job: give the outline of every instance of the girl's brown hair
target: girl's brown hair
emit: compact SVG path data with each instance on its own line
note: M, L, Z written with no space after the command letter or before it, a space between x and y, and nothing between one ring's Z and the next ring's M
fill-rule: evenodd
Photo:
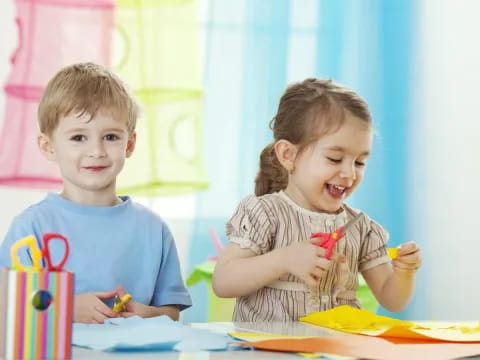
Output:
M371 116L367 103L353 91L330 80L325 80L309 78L301 82L295 83L289 86L281 97L277 113L270 123L274 138L274 142L265 147L260 156L260 168L255 180L255 194L258 196L279 191L286 188L288 181L288 171L279 163L274 148L275 141L283 139L299 146L299 152L304 150L323 135L336 131L344 124L346 112L370 124L372 123Z
M93 117L100 108L111 111L113 116L117 119L125 121L131 134L136 128L136 121L139 115L139 106L134 97L121 79L104 66L92 63L78 63L63 68L49 81L43 93L38 109L38 120L40 131L45 134L50 135L57 126L61 116L66 116L72 112L77 112L81 115L85 113Z

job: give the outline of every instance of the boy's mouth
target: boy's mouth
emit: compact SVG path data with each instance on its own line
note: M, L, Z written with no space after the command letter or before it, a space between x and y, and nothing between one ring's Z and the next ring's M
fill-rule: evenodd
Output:
M87 166L89 167L85 167L83 168L89 171L97 172L101 171L107 167L105 166Z
M348 188L343 186L336 185L330 184L326 184L326 189L329 195L332 197L336 199L340 199L344 197Z

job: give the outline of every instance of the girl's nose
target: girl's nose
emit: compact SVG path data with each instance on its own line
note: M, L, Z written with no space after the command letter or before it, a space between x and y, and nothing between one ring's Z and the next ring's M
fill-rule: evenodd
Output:
M356 178L356 171L355 164L351 164L345 163L343 167L342 166L341 174L340 174L342 178L351 179L353 182Z

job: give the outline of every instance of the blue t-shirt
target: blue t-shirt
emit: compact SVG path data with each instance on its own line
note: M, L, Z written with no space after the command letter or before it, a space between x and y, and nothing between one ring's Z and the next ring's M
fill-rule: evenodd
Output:
M102 291L113 291L119 284L139 303L156 306L171 305L179 305L181 310L191 306L191 299L182 279L176 247L172 236L167 226L160 217L146 207L134 202L128 197L122 197L123 203L113 206L85 206L66 200L57 194L49 193L45 199L25 210L15 218L0 248L0 266L11 267L10 248L15 241L29 235L34 235L38 242L45 233L60 233L68 239L70 247L70 255L64 267L75 274L75 294ZM64 255L64 245L59 241L51 241L52 258L57 262ZM23 265L32 265L31 257L28 248L24 246L18 254Z

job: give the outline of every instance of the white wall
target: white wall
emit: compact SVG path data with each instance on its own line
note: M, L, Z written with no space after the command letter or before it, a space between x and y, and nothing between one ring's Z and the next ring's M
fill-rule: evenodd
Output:
M424 253L425 265L421 271L421 287L418 292L424 296L421 312L416 312L417 317L423 316L429 319L480 319L480 289L478 285L480 249L480 214L479 210L480 202L480 121L479 117L480 49L478 45L480 2L475 0L450 1L446 0L424 0L419 3L418 22L419 26L418 43L414 71L412 143L410 161L415 174L410 185L412 196L411 210L413 218L410 234L411 239L421 239L426 244Z

